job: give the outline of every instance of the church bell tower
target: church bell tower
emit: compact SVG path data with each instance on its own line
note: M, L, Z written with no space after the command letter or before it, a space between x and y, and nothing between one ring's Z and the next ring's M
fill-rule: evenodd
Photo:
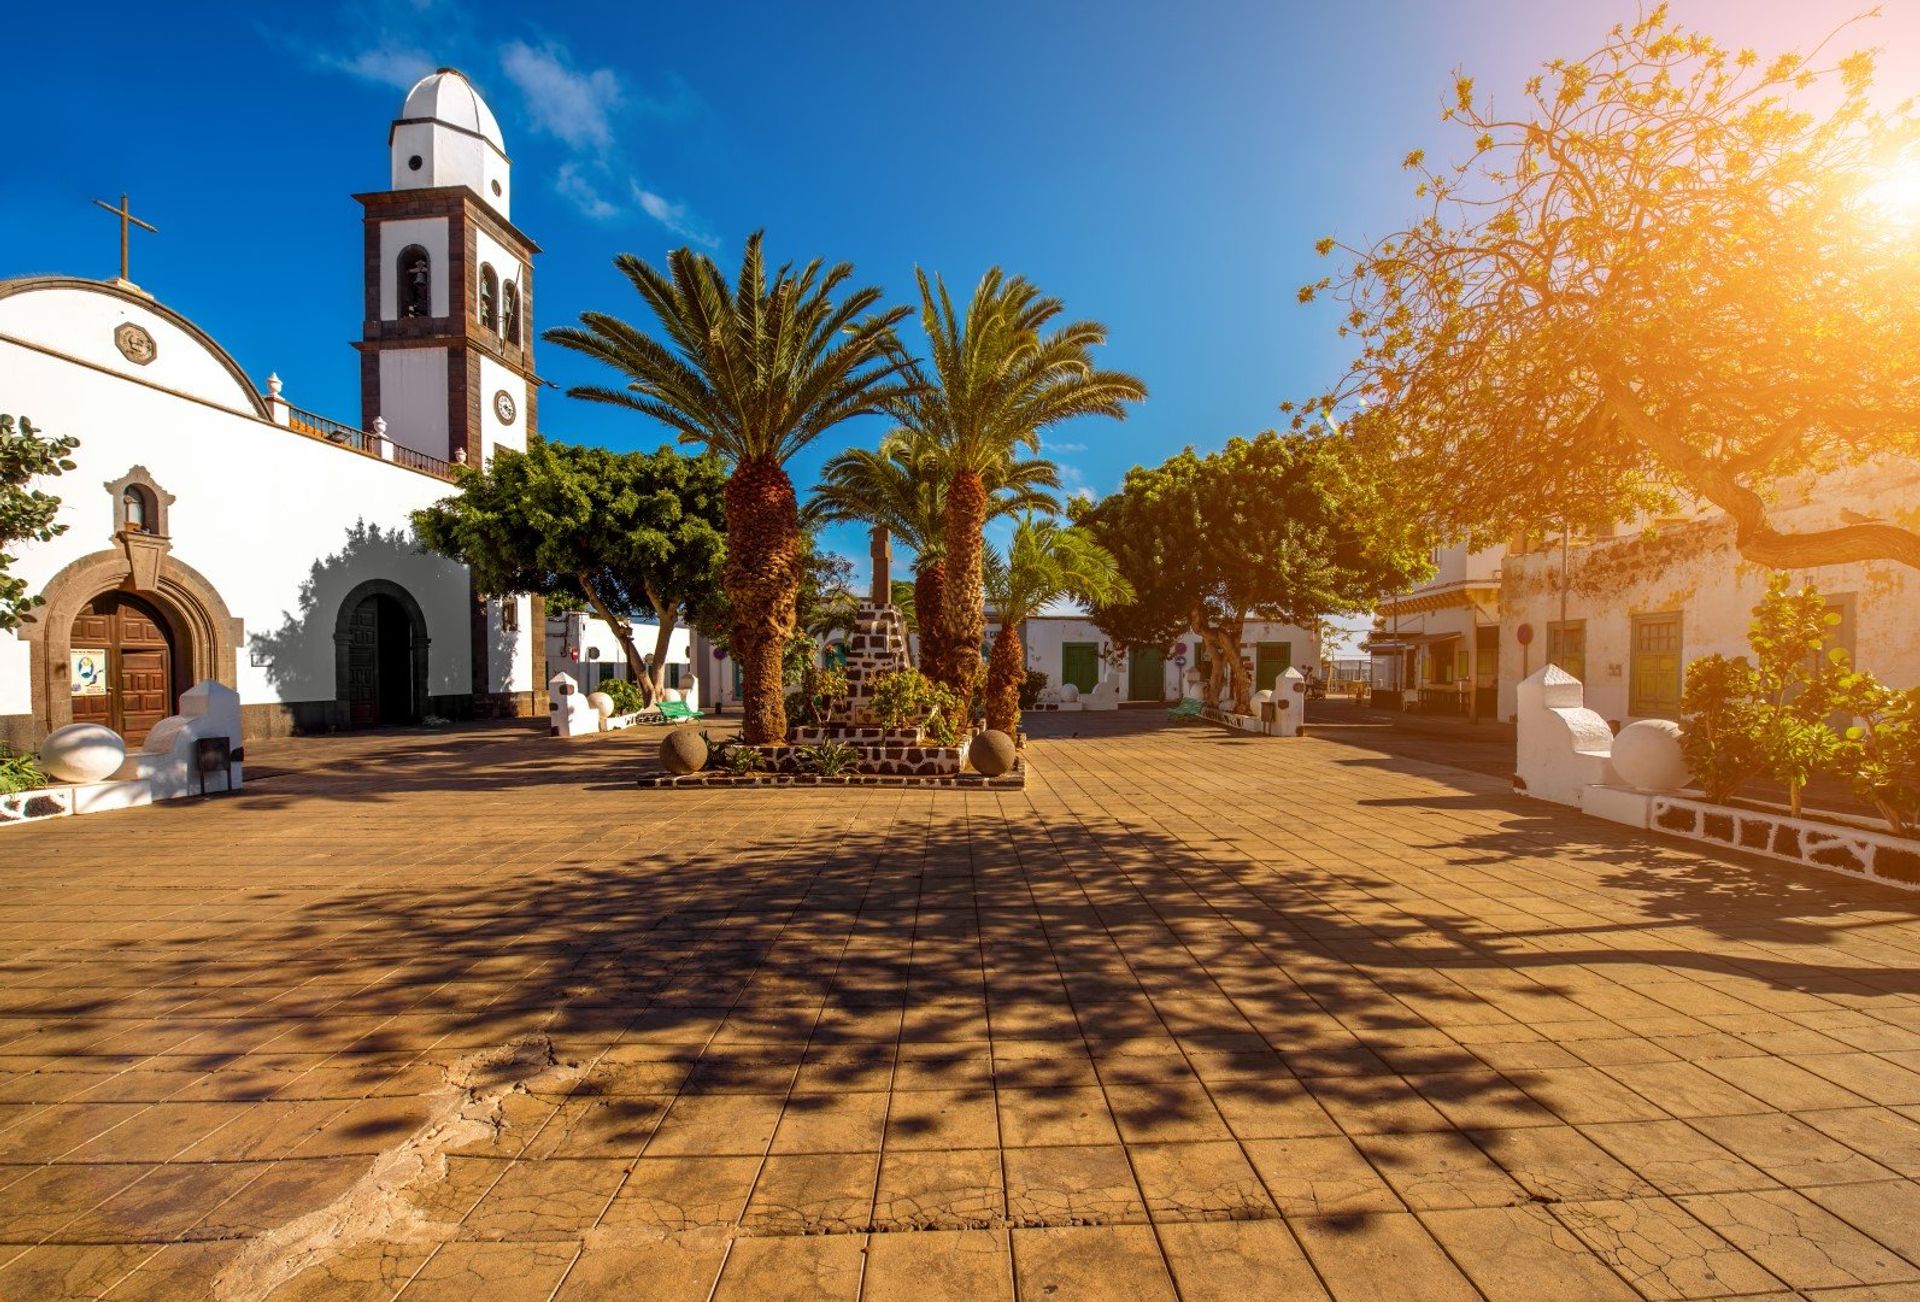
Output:
M484 465L495 446L523 450L535 421L538 382L532 360L532 256L540 250L510 222L511 167L495 117L467 78L456 69L442 68L414 85L390 131L391 189L354 196L364 207L364 326L360 342L363 429L380 417L401 461L410 453L435 461Z

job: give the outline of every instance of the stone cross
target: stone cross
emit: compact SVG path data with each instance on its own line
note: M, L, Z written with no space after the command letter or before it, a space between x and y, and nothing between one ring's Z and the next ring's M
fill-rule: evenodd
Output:
M890 569L892 551L889 531L881 526L875 526L871 531L871 560L872 572L871 603L877 606L891 605L892 595Z

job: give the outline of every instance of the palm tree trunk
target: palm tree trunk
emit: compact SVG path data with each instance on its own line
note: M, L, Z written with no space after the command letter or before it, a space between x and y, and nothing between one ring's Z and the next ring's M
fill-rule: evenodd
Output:
M987 727L1013 735L1020 719L1019 692L1025 673L1023 646L1017 623L1002 623L994 638L989 659L985 698Z
M949 640L943 681L965 699L971 696L984 629L982 561L984 524L989 501L979 474L968 469L954 470L946 495L946 634Z
M944 661L947 654L946 617L945 564L942 558L922 560L916 568L914 602L920 642L920 670L930 679L944 681Z
M724 496L728 544L724 581L732 606L731 642L742 667L743 740L758 744L784 740L786 731L782 663L783 649L794 628L801 553L796 496L790 479L781 466L767 457L741 460L728 479Z

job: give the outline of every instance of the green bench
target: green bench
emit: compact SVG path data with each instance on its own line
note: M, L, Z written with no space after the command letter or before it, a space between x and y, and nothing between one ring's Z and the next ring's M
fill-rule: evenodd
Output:
M670 724L704 718L704 713L692 707L685 702L668 700L660 702L658 708L663 719Z
M1195 698L1188 697L1183 699L1167 711L1170 718L1199 718L1204 708L1203 702Z

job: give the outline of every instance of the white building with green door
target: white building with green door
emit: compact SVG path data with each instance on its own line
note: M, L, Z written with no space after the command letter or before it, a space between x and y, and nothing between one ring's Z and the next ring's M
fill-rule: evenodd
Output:
M1071 682L1089 708L1116 708L1129 704L1146 705L1174 702L1184 696L1199 694L1202 686L1191 678L1197 671L1198 636L1188 633L1161 647L1132 647L1116 653L1111 640L1084 614L1048 614L1031 617L1020 627L1028 669L1046 673L1050 688ZM1267 621L1250 621L1245 628L1240 654L1255 679L1255 690L1270 688L1287 667L1319 666L1321 656L1318 635L1294 625ZM988 644L1000 625L990 618L987 629Z

